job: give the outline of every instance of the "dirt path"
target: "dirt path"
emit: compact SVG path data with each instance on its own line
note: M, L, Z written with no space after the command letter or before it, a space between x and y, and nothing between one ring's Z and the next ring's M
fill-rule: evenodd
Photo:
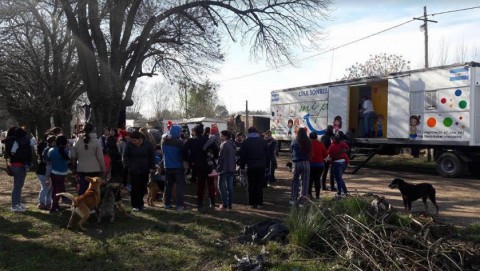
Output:
M396 209L404 209L399 191L389 189L388 185L394 177L400 177L412 183L427 182L432 183L437 191L437 198L440 209L439 222L457 225L467 225L480 220L480 180L472 179L449 179L434 175L388 171L375 169L362 169L354 175L344 174L347 186L351 193L357 192L361 194L369 192L385 197ZM291 174L289 169L285 167L287 157L280 157L276 174L278 181L273 187L266 188L264 192L265 204L264 209L250 209L246 204L246 191L244 187L237 187L234 202L234 209L241 214L257 218L278 217L284 217L288 212L289 208L288 203L289 199ZM36 206L39 184L34 174L29 174L23 190L23 201L31 208ZM0 166L0 208L10 208L12 182L11 177L7 176ZM195 209L195 184L187 184L186 201L190 208ZM421 200L413 203L412 210L417 211L423 211ZM332 197L334 192L322 191L321 197ZM125 198L125 205L129 206L129 200ZM433 213L433 206L429 204L431 210ZM73 186L67 189L73 190Z

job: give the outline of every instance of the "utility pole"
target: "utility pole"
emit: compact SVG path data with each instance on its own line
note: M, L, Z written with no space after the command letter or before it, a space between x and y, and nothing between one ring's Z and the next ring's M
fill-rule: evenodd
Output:
M246 111L245 122L246 125L245 130L247 131L249 127L249 120L248 105L248 100L246 100L246 109L245 113Z
M420 29L424 31L425 61L425 68L429 68L428 57L428 22L438 23L437 22L437 21L427 19L427 8L428 7L424 6L424 13L423 17L418 18L414 18L412 19L418 20L422 20L424 23L420 27ZM427 159L428 161L432 161L432 153L431 149L427 148ZM415 151L415 157L418 157L419 148L417 147L416 147L411 149L413 155L414 149Z
M425 53L425 68L427 68L429 67L428 58L428 22L438 23L437 22L437 21L427 19L427 8L428 7L424 6L424 13L423 17L417 18L412 18L416 20L421 20L425 23L424 24L420 26L420 29L424 31Z

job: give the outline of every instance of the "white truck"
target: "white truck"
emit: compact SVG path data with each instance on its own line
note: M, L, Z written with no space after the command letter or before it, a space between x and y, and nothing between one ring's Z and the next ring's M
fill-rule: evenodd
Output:
M476 174L480 174L480 64L475 62L459 64L401 72L378 77L371 77L271 91L271 129L274 137L281 142L290 141L298 127L306 127L309 132L315 132L320 135L324 133L328 124L333 125L335 130L353 133L355 146L377 148L384 153L395 154L402 148L434 148L437 170L441 175L449 177L458 177L467 169ZM373 137L365 137L362 128L363 117L361 112L362 98L366 96L370 98L373 103L376 115L374 124L375 130Z

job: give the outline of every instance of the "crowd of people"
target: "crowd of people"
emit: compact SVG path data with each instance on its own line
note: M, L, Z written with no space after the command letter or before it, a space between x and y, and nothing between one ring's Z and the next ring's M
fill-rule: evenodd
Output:
M326 190L326 179L330 168L330 187L331 191L336 191L336 197L340 197L348 195L346 184L343 178L343 174L349 163L349 155L350 147L347 143L348 139L341 130L334 134L334 127L329 125L319 141L318 136L314 131L307 135L307 131L304 127L298 129L294 138L291 143L292 168L293 178L291 186L291 194L290 205L296 205L302 207L307 199L320 198L320 190ZM315 189L315 197L313 197L313 186Z
M38 158L36 172L40 185L37 208L53 213L59 211L59 201L67 201L55 195L65 191L66 174L73 172L76 179L78 196L84 194L88 187L87 177L101 177L107 182L121 183L129 191L132 211L141 211L145 208L144 200L149 182L159 182L159 187L163 187L163 203L165 209L185 210L184 193L186 181L186 174L191 174L190 182L195 183L197 187L196 204L199 211L210 208L221 210L232 209L235 182L247 186L247 201L250 208L263 208L263 189L276 183L275 172L277 165L277 142L269 131L262 134L254 127L250 127L246 136L241 133L233 135L227 130L220 131L215 123L206 128L201 124L195 125L188 136L180 126L172 123L167 126L167 130L159 140L153 137L146 128L130 131L105 128L98 140L93 123L86 123L75 140L68 140L59 127L54 127L37 142L34 137L28 135L22 127L11 127L4 142L6 147L5 151L13 177L12 204L12 212L22 212L27 209L21 200L22 188L35 151ZM330 189L337 192L338 196L347 195L347 189L342 176L348 162L349 145L344 142L341 131L334 134L333 126L329 126L319 141L316 133L307 134L307 130L300 127L291 143L292 172L293 176L291 188L291 205L303 206L307 197L314 198L311 191L315 188L315 198L319 198L321 189L326 190L327 169L331 168L331 180ZM204 203L205 190L207 190L208 200ZM221 201L216 204L217 197Z

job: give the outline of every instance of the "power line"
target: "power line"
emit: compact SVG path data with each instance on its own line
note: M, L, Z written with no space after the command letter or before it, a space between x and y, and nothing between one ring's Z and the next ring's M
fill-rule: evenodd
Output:
M299 59L297 62L302 62L309 59L347 46L364 40L383 33L388 31L399 27L412 22L416 20L415 18L399 24L374 33L352 41L324 51ZM218 82L226 82L240 79L256 75L274 70L284 67L293 65L293 63L286 63L275 67L240 76L222 80ZM475 6L475 7L446 11L445 12L433 13L425 16L432 16L444 14L469 10L480 8L480 6Z
M413 19L407 21L380 31L366 36L339 46L326 50L320 52L300 59L296 62L301 62L318 56L335 50L352 44L369 38L382 33L404 25L413 21L415 20ZM292 63L285 63L287 64L279 65L279 66L260 71L232 78L219 81L219 82L223 82L235 80L255 75L267 72L283 67L293 65Z
M444 14L456 12L470 10L480 8L480 6L476 6L474 7L467 8L461 9L453 10L442 12L437 13L433 13L429 15L426 16L432 16Z

